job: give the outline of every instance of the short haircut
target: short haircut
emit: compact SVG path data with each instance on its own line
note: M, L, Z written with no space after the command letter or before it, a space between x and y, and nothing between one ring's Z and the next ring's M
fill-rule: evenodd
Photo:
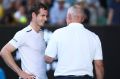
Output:
M29 14L28 19L31 20L32 16L32 14L34 11L37 16L39 14L39 10L42 9L48 10L47 9L47 7L43 4L39 2L36 2L36 4L35 2L29 11Z
M81 8L74 5L75 6L71 6L68 10L67 14L72 14L74 16L81 14L84 14L84 10Z

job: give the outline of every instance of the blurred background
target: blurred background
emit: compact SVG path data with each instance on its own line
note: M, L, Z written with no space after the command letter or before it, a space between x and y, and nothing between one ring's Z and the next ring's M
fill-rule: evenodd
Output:
M29 10L34 3L38 1L45 4L48 8L49 13L48 18L48 20L45 25L43 29L44 29L45 36L44 36L46 43L48 42L51 35L53 31L59 28L66 26L65 18L66 18L67 9L74 4L81 5L84 10L86 17L85 21L83 23L87 29L88 29L94 32L98 35L99 35L102 45L104 61L105 73L105 79L116 79L120 78L119 71L120 73L120 61L119 63L120 57L120 0L0 0L0 50L14 35L17 31L25 27L26 27L27 24L29 24L29 20L28 16L29 14ZM9 68L6 65L0 57L0 79L17 79L17 75ZM52 63L53 64L48 64L47 67L47 71L48 77L49 79L53 79L53 74L57 61L57 60ZM17 64L20 66L20 60L19 55L16 50L14 54L13 55L15 59Z

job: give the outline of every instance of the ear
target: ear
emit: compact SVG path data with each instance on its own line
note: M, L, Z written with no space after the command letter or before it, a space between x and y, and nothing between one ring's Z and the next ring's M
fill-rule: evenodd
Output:
M32 12L32 18L36 16L35 12Z
M72 15L70 14L68 14L68 18L71 22L72 18Z
M72 18L71 14L67 14L67 16L66 20L67 24L71 23Z
M84 22L85 18L86 20L86 15L81 15L81 22ZM79 17L80 17L80 16L79 15Z

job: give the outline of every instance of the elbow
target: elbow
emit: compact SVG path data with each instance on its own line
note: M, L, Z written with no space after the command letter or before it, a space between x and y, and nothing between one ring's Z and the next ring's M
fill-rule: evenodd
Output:
M6 52L5 54L3 48L0 52L0 57L4 57L6 54Z
M3 47L0 52L0 56L3 58L9 54L10 54L8 49L5 47Z
M11 53L17 48L15 48L9 44L7 44L1 49L0 54L0 56L3 58L9 56L7 55L11 55Z
M54 59L52 57L46 56L44 58L46 63L52 63Z
M3 50L4 52L3 48L0 52L0 56L2 57L4 55Z

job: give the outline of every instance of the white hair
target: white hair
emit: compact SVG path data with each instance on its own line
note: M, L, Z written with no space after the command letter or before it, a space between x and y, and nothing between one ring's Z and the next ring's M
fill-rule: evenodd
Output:
M80 15L84 13L82 9L79 7L75 6L71 6L68 10L67 14L71 14L73 16Z
M75 6L71 6L68 10L67 15L67 24L71 23L72 22L83 22L85 18L85 16L84 11L82 7L78 5L73 5Z

